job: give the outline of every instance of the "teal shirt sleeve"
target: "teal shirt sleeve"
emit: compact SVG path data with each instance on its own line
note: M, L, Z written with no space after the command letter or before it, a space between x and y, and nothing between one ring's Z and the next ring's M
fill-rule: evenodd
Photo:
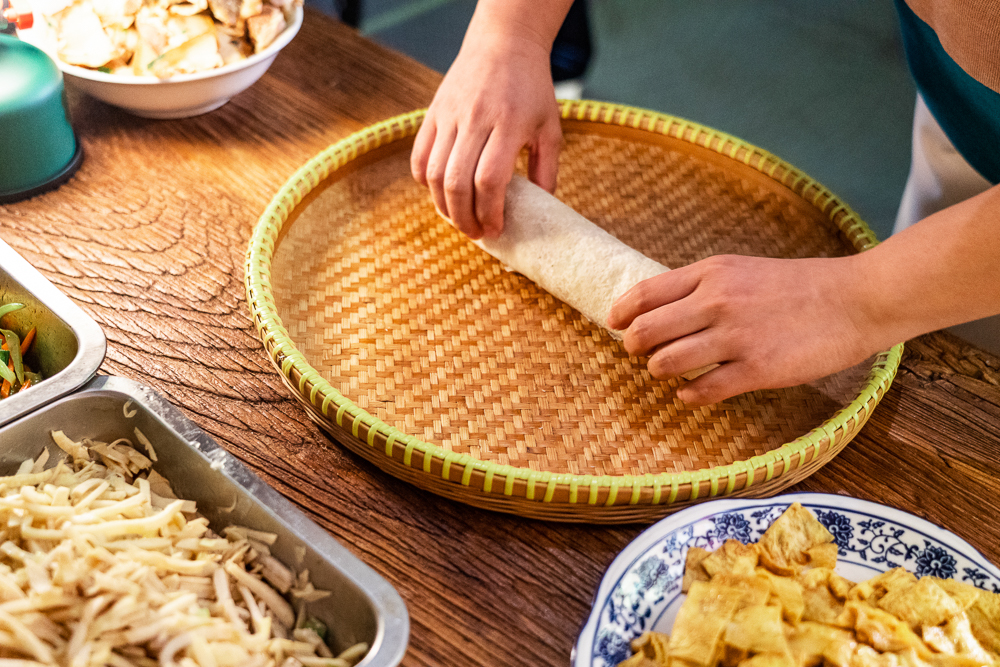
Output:
M905 0L895 0L900 19L902 38L908 64L917 86L929 109L954 146L970 165L995 186L1000 181L1000 95L969 75L947 54L934 30L908 7Z

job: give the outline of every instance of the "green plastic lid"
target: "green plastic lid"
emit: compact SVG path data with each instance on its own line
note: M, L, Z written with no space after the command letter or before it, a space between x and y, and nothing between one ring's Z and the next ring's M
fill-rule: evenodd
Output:
M66 113L62 74L52 60L41 50L10 35L0 34L0 112L0 204L23 199L56 187L67 180L81 163L82 155Z

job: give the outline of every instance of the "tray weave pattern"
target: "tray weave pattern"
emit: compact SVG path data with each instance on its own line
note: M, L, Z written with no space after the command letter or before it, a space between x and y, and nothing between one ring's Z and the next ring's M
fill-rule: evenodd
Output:
M409 176L408 155L423 113L419 111L381 123L333 145L296 173L264 212L253 234L247 258L247 297L264 346L289 388L316 422L341 443L392 474L438 494L478 506L546 519L594 522L648 521L693 502L723 495L767 495L801 480L835 455L860 429L892 381L903 346L896 346L864 364L804 386L745 394L706 408L690 409L675 397L678 380L657 381L606 332L522 276L510 272L438 217L425 191ZM826 189L776 157L731 137L670 116L608 104L566 101L562 106L565 141L556 196L624 242L673 268L720 252L780 257L837 256L864 250L877 242L868 227Z

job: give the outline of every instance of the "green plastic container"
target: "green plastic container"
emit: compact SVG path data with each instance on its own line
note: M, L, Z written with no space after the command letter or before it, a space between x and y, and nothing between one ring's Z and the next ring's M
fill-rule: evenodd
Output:
M56 187L69 179L82 161L82 153L66 114L63 78L55 63L41 50L10 35L0 34L0 104L0 203L8 203L30 197Z

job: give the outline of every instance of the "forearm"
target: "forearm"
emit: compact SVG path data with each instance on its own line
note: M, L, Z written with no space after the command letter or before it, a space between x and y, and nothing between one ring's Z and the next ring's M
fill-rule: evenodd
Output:
M507 44L518 43L536 45L548 53L573 0L479 0L463 42L463 48L481 48L486 43L502 42Z
M984 193L934 214L869 251L856 257L855 282L861 303L868 303L863 315L882 333L880 343L900 342L929 331L1000 313L1000 186L995 186Z

